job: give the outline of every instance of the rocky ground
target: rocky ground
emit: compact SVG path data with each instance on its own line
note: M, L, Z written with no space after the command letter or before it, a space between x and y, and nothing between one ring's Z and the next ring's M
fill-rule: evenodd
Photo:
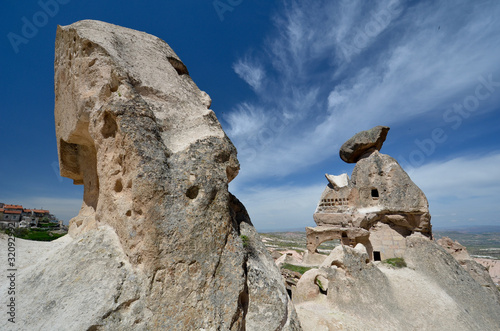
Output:
M453 231L434 231L434 237L438 239L446 236L463 244L472 257L479 263L486 267L489 271L490 275L495 283L500 287L500 233L469 233ZM288 252L289 256L288 260L290 261L290 251L294 251L299 254L303 255L306 250L306 232L276 232L260 233L262 240L268 249L272 252L275 259ZM329 255L330 251L341 243L338 240L326 242L319 246L318 252L325 255ZM300 260L294 253L294 257L296 264L300 265ZM288 269L282 269L282 273L285 275L290 273ZM290 268L290 262L286 267Z
M500 232L491 232L471 233L463 231L434 231L434 237L438 239L442 237L448 237L458 242L467 247L467 250L472 257L477 258L493 259L500 260Z
M500 296L484 270L473 262L463 246L448 238L441 246L423 237L408 238L408 248L401 265L391 260L368 262L366 253L361 249L353 249L347 246L339 247L332 252L332 248L341 245L336 242L325 242L319 250L327 259L318 267L303 262L303 257L306 253L305 232L282 232L280 233L261 233L262 240L270 251L281 271L288 292L292 299L304 330L480 330L497 330L500 322L496 313ZM486 266L493 277L500 266L500 260L490 259L476 259L476 261ZM433 302L428 305L422 305L423 302ZM498 287L498 278L494 280Z

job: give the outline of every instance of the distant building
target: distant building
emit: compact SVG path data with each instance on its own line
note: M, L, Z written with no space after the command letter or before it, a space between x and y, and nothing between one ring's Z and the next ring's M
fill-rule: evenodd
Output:
M23 210L23 209L22 205L18 205L4 204L4 207L2 207L6 210Z
M46 210L35 210L37 209L33 210L34 216L38 218L49 217L50 219L50 211Z
M3 213L3 216L2 221L7 222L18 222L22 219L21 218L22 211L18 210L7 210L5 209Z
M36 209L29 209L25 208L21 205L16 205L0 203L0 227L4 228L8 226L13 226L8 223L14 223L14 227L37 227L40 221L45 217L51 220L55 219L54 215L50 214L50 210Z
M37 227L39 219L36 217L34 211L30 209L23 209L21 224L23 221L27 223L27 227Z

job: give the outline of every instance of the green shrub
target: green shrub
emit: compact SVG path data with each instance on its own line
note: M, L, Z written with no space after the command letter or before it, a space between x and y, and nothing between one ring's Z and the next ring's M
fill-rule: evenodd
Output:
M311 267L299 266L286 263L284 264L283 264L281 268L297 272L301 274L303 274L307 271L311 269Z
M316 278L315 281L315 282L319 287L322 291L325 291L325 289L322 284L320 280L321 279Z
M38 241L51 241L60 238L66 234L62 234L52 233L48 231L39 229L34 229L30 230L25 228L17 228L15 229L6 231L7 234L12 233L16 237L22 239Z
M240 235L240 237L243 243L243 247L245 248L248 247L249 241L249 240L248 236L244 235Z
M407 265L404 259L399 257L395 257L397 258L392 258L384 260L383 262L393 266L397 268L407 267Z

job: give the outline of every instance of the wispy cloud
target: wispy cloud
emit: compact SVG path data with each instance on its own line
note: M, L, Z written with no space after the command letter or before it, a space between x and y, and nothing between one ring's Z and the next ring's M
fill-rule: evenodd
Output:
M497 200L500 195L500 173L497 168L500 161L500 153L497 152L493 154L480 156L476 155L468 155L441 162L433 162L413 170L410 174L415 183L424 191L428 198L434 222L438 222L442 226L452 223L463 225L484 224L500 224L500 207Z
M272 137L265 148L255 148L255 153L240 157L241 163L253 169L241 174L241 179L250 181L264 177L278 166L284 176L337 154L336 147L354 132L379 124L395 125L410 118L418 118L430 113L440 112L476 85L478 76L492 74L500 81L500 69L497 58L500 48L497 37L500 30L500 4L493 2L422 2L409 7L398 1L381 1L376 4L353 1L321 1L312 6L289 0L275 20L275 30L262 44L266 50L252 59L245 58L236 61L235 67L241 72L261 72L246 63L260 63L259 68L267 68L266 87L257 94L257 100L236 106L227 123L229 135L238 147L245 145L263 129L271 118L286 119L286 127ZM345 56L345 44L357 50L348 57ZM260 75L242 74L246 81L259 81L247 78ZM361 44L359 35L363 35L366 41ZM254 130L256 121L261 124Z
M445 198L465 200L472 198L477 198L500 197L500 172L497 165L500 164L500 152L495 154L479 156L473 154L467 155L442 162L432 162L414 170L409 173L415 182L423 189L426 194L434 199L440 199Z
M261 77L256 72L265 71L265 89L261 84L249 83L256 91L255 99L235 106L233 111L226 119L226 130L238 149L242 170L232 185L241 192L276 176L283 178L307 173L307 169L337 155L340 144L356 132L381 124L395 127L410 120L420 124L432 118L443 121L443 113L456 102L462 102L465 96L473 94L479 78L492 75L494 81L500 82L500 67L498 63L500 23L500 3L493 1L422 1L414 3L394 0L372 2L360 1L325 1L306 4L298 1L285 1L280 13L274 17L274 28L263 41L262 51L235 61L234 69L246 82L259 81L248 77ZM488 100L482 100L477 113L492 111L500 100L500 87Z
M257 90L261 87L262 81L265 77L265 73L263 67L255 63L251 63L248 59L239 59L233 66L234 71L238 74L238 76L242 79L248 84L255 90Z

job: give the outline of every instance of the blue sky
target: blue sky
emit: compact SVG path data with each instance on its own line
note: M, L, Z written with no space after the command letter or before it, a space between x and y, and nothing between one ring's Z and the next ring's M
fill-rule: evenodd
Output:
M66 221L79 212L83 189L58 175L54 118L53 65L56 24L67 25L82 19L97 19L150 33L164 39L183 60L196 84L211 96L213 109L226 132L238 149L241 171L229 188L246 206L257 230L301 228L314 225L312 215L326 183L325 174L351 173L353 166L340 160L338 150L342 143L357 132L380 124L392 127L381 152L394 156L428 197L434 228L473 225L500 225L500 33L500 1L269 1L231 0L209 1L104 1L58 0L24 1L5 0L0 5L2 101L0 108L0 201L47 209Z

